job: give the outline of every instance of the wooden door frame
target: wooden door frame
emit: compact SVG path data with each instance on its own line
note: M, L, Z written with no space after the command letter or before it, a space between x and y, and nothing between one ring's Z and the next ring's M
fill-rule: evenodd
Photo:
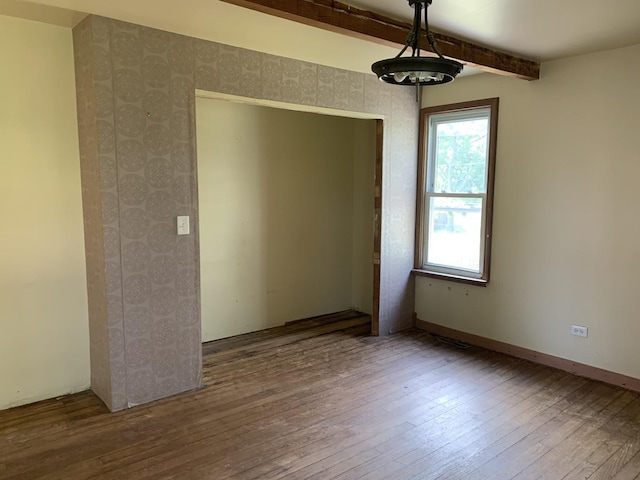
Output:
M379 336L380 301L381 279L380 275L381 271L381 244L382 222L382 187L383 165L383 148L384 124L382 119L376 119L376 153L375 164L374 187L374 228L373 269L373 304L371 326L371 335Z

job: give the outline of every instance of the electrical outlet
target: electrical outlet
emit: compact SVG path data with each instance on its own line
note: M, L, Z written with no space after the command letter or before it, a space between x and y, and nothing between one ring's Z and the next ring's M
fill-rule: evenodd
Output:
M582 337L588 337L588 327L576 325L571 325L571 334L574 335Z

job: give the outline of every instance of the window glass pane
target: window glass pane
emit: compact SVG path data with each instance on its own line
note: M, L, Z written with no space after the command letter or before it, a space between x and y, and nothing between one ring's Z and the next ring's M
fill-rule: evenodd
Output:
M466 198L432 197L430 202L427 256L427 263L437 265L479 272L480 268L480 246L482 230L482 198Z
M488 118L437 122L436 130L435 171L433 172L434 192L439 193L486 193L487 149L489 122Z

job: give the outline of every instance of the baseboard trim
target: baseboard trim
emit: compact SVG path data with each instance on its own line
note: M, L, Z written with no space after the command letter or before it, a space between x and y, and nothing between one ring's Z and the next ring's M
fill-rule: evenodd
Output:
M625 388L640 393L640 379L609 371L588 365L521 347L457 330L421 320L414 314L414 325L418 328L427 332L446 337L491 350L562 370L583 377L604 382L613 385Z

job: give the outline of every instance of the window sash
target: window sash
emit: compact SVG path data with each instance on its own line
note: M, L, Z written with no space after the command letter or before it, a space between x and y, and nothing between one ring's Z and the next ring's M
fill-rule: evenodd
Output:
M424 203L424 227L423 243L422 247L423 251L423 263L422 268L432 271L452 275L460 275L472 278L482 278L484 267L484 257L486 234L487 194L454 194L426 192ZM481 211L480 234L478 252L478 270L470 269L449 265L429 262L429 247L432 217L432 206L434 198L458 198L479 199L481 202Z
M447 124L472 120L487 120L487 137L485 156L484 175L485 181L483 193L487 194L488 184L491 126L491 109L487 107L464 111L455 111L429 115L429 120L427 148L427 180L426 184L427 192L435 192L437 161L437 126L441 124Z

